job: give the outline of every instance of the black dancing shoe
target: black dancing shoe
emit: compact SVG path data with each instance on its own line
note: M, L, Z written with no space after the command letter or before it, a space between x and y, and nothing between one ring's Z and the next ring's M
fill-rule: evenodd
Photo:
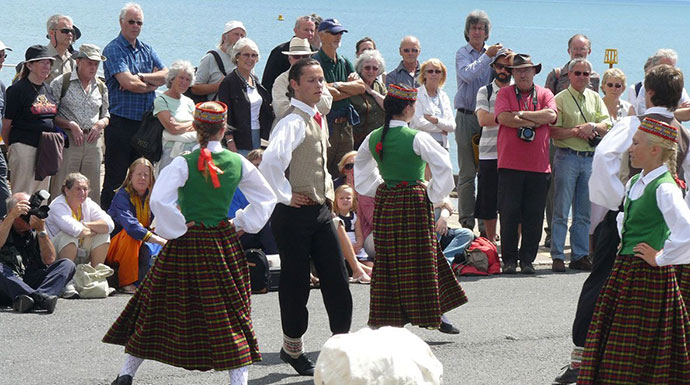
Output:
M460 332L459 330L450 323L442 321L440 326L438 330L443 333L448 334L459 334Z
M13 309L20 313L25 313L30 311L34 306L34 300L30 296L26 295L19 295L14 299L13 304Z
M281 348L280 355L281 360L286 363L290 365L296 370L298 374L305 376L313 376L315 366L314 362L309 359L306 354L302 353L298 358L292 358L285 350Z
M128 375L121 375L123 376L119 376L110 384L113 385L132 385L133 380L132 376Z
M31 294L31 296L37 309L41 309L46 310L47 314L51 314L54 312L58 298L57 296L53 296L44 294L44 293L35 292Z
M562 368L562 372L556 377L552 383L552 385L571 384L576 384L580 369L578 368L573 369L570 365L566 365L566 366Z

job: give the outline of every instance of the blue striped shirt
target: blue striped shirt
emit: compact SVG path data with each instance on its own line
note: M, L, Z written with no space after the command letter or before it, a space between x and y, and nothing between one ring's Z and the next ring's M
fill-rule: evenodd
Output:
M152 108L155 92L143 93L135 93L120 89L120 84L114 76L119 73L129 72L133 75L140 73L152 73L155 69L159 70L165 68L163 63L150 45L144 43L137 39L135 48L120 34L104 48L103 54L107 59L104 63L105 78L108 89L110 105L110 114L133 120L141 120L144 113Z
M471 111L475 111L477 93L480 88L489 84L491 77L491 69L490 65L491 59L485 54L486 48L484 48L479 52L474 49L469 43L459 49L456 54L456 68L457 92L454 101L455 108L458 109L462 108Z

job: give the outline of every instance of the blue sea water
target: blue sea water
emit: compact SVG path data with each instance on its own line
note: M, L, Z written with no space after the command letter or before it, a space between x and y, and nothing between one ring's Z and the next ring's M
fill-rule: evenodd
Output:
M642 67L647 57L660 48L674 48L679 54L678 66L687 73L690 68L690 45L686 44L689 30L690 1L670 0L653 1L593 0L529 0L519 1L497 0L473 1L439 0L431 2L402 0L392 1L351 0L345 3L332 1L278 0L227 1L211 0L186 1L182 0L141 0L145 23L140 38L153 46L166 65L178 59L187 59L196 65L205 52L217 45L224 23L230 20L242 20L248 30L248 36L257 42L264 60L273 47L291 38L294 21L298 16L315 12L325 18L337 18L349 31L343 38L340 52L354 61L354 43L365 35L373 38L386 60L386 68L391 69L399 64L398 43L404 35L416 35L422 43L421 61L436 56L448 66L449 72L445 90L452 99L456 89L454 62L455 53L459 47L466 44L463 34L465 16L473 9L481 8L489 14L493 26L488 43L500 42L518 52L531 54L534 60L543 64L543 70L536 78L537 84L543 84L547 71L556 66L561 66L568 60L567 41L575 32L589 35L593 45L590 57L596 71L602 73L608 67L603 62L605 48L618 48L619 67L627 74L629 84L639 81L643 73ZM31 44L47 44L45 22L51 14L60 13L70 15L84 35L77 43L92 43L103 47L119 33L118 14L125 2L98 0L85 1L3 0L0 6L0 40L13 49L5 63L15 63L23 59L24 50ZM14 72L12 68L3 68L0 78L7 85ZM256 73L261 77L264 61L257 63ZM451 148L452 158L456 164L455 148ZM282 15L285 21L277 21L278 15Z

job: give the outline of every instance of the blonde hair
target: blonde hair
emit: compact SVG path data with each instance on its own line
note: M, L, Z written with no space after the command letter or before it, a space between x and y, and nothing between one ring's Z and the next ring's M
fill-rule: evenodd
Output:
M606 84L607 80L610 78L615 78L620 79L624 88L626 87L626 77L623 71L618 68L610 68L605 71L602 76L602 91L605 95L606 94L604 90L603 85Z
M335 200L332 206L334 214L338 214L338 201L337 199L339 195L346 191L350 192L352 196L352 204L351 211L357 211L357 195L352 187L346 184L337 187L334 193Z
M662 151L662 162L666 164L668 168L670 173L675 177L677 176L677 143L672 141L650 133L648 132L640 131L644 133L650 146L659 146Z
M446 81L447 75L447 70L446 66L442 63L440 59L436 58L431 58L422 63L420 67L420 72L418 78L419 84L425 84L426 78L425 79L426 72L426 68L430 65L441 68L443 72L442 77L439 84L439 88L442 88Z
M339 171L342 172L346 163L347 163L347 159L352 156L356 156L357 152L358 151L350 151L342 156L337 166Z
M139 165L143 165L147 167L149 171L150 179L149 183L148 190L142 201L144 202L149 200L155 180L154 166L149 160L144 157L140 157L132 162L129 167L125 178L122 184L117 190L124 188L130 195L135 193L132 183L132 178L135 168Z

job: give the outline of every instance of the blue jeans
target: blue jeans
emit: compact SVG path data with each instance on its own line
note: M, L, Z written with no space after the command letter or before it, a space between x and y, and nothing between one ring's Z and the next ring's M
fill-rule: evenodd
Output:
M450 241L443 250L444 255L450 264L452 264L457 254L462 254L474 239L474 235L472 231L466 228L448 228L447 234L439 238L441 243L445 243L448 238Z
M554 157L553 212L551 246L551 258L565 260L564 250L568 219L568 215L572 205L572 222L570 230L571 261L579 260L589 254L590 205L588 183L592 169L592 158L591 153L577 153L569 149L557 148Z

